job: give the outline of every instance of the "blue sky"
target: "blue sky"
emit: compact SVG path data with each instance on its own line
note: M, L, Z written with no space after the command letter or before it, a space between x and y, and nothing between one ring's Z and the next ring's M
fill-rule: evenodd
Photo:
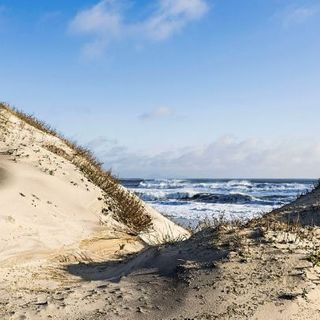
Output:
M0 76L1 100L34 114L52 124L69 137L90 146L105 163L105 167L124 177L320 177L320 171L320 65L320 2L309 0L153 0L108 0L104 1L74 0L0 0Z

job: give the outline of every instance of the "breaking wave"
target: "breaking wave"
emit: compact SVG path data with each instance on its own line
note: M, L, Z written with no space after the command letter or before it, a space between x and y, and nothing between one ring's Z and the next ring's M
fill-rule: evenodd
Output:
M316 180L302 180L258 179L254 180L246 179L127 179L122 181L123 185L129 188L145 201L149 203L159 211L172 218L186 224L193 221L198 221L206 217L218 215L222 213L226 216L241 218L246 219L268 211L293 201L298 195L312 188Z

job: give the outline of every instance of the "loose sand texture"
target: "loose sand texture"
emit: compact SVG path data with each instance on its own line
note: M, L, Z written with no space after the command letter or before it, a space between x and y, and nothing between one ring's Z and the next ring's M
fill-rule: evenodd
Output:
M32 296L38 299L42 292L56 292L66 282L80 282L64 270L64 266L70 263L112 261L117 261L122 257L138 252L155 243L159 244L167 240L183 239L189 237L189 232L178 226L148 206L143 204L146 214L151 220L150 226L140 232L132 232L132 228L116 218L116 205L112 198L90 180L66 155L73 155L74 150L58 137L47 133L25 122L9 109L0 106L0 280L0 319L31 318L29 319L46 318L47 314L29 311L29 303L33 304ZM60 319L70 319L66 312L53 312ZM60 153L50 151L53 145ZM122 186L118 188L129 194ZM38 308L46 304L35 304Z
M146 205L146 212L151 217L152 227L139 233L132 231L131 227L120 222L115 216L114 201L97 186L87 179L81 170L63 156L63 152L70 154L74 152L63 140L28 125L6 109L0 110L0 320L14 319L119 320L153 319L158 320L247 319L286 319L291 320L320 319L320 199L320 187L293 203L243 225L223 223L218 226L208 227L189 237L189 233ZM64 151L59 155L48 150L48 143Z
M117 263L103 262L98 264L90 263L71 264L66 267L68 272L90 284L95 283L95 288L106 285L107 295L96 290L91 300L97 302L104 298L109 301L80 319L162 319L173 320L182 319L186 320L213 319L320 319L320 269L319 265L320 228L282 220L289 207L285 207L261 218L253 220L245 225L222 224L216 228L209 227L197 233L188 240L148 249ZM298 211L303 201L301 197L296 203L291 204L292 212ZM317 202L318 190L311 193ZM310 194L305 197L307 204L310 199Z

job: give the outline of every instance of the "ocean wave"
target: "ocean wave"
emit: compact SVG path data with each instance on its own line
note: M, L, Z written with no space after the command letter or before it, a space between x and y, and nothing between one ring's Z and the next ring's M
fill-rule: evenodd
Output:
M139 183L139 187L141 188L150 189L172 189L183 188L187 186L188 184L186 180L180 180L172 179L174 180L168 179L162 179L162 180L142 181Z
M283 184L277 183L258 183L253 187L260 191L268 191L272 190L274 192L281 191L294 192L298 190L302 190L306 189L306 184L294 183L281 183Z
M294 200L294 196L290 195L272 195L260 196L242 193L228 193L222 194L202 193L198 193L193 196L188 198L188 200L199 202L209 203L230 204L237 204L268 205L277 206L282 205Z
M253 183L247 180L237 180L217 181L213 181L207 180L203 182L199 182L198 180L192 180L166 179L161 179L157 180L144 180L139 182L139 187L147 189L167 189L184 188L188 187L199 188L225 189L234 188L251 188L255 185Z
M248 180L230 180L232 181L228 181L227 184L229 186L235 187L239 186L244 187L242 186L248 187L252 187L254 183Z
M233 215L239 218L246 218L255 216L286 204L294 200L298 194L310 189L313 185L314 181L310 180L261 180L236 179L232 180L224 179L217 180L209 179L128 179L121 182L134 192L141 198L159 211L169 216L190 221L202 220L205 216L215 216L222 214L228 217Z
M237 203L242 204L247 203L251 203L258 200L256 198L252 196L247 194L237 193L224 194L206 193L198 193L194 195L185 199L185 200L189 200L198 202L213 203Z
M215 203L246 204L244 203L251 204L249 203L271 204L275 203L277 199L272 197L271 196L269 200L267 196L265 199L256 197L248 194L240 193L228 193L224 194L220 193L198 193L195 191L167 192L159 190L152 190L154 191L142 192L135 192L142 200L147 201L156 201L161 202L171 200L188 201L208 203Z
M279 195L296 194L312 187L312 183L307 184L304 182L259 181L249 180L217 180L203 179L205 180L197 179L196 180L190 179L166 179L146 180L136 179L135 181L129 180L124 181L124 185L130 188L137 189L141 193L149 194L155 190L164 191L176 190L177 193L183 193L187 190L193 190L199 193L220 193L224 194L233 192L238 193L245 193L256 196L277 194Z
M137 191L135 192L142 200L147 201L156 201L175 200L184 200L188 199L192 197L197 193L193 191L169 192L167 192L159 190L154 190L152 191L147 191L141 192Z

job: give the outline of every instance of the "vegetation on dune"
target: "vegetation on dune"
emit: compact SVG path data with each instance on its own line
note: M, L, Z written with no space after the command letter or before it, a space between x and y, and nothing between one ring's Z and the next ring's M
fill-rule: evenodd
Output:
M320 252L315 252L317 253L314 253L308 257L308 259L313 265L314 266L318 266L319 268L320 264Z
M88 180L103 190L108 198L112 199L115 206L114 215L115 219L129 227L132 232L137 233L144 231L151 227L151 218L148 214L142 202L133 194L121 186L117 178L112 175L111 171L107 171L103 169L102 164L89 149L80 146L75 142L73 142L64 137L49 125L33 116L18 110L4 103L0 103L0 110L6 110L17 117L24 122L37 129L43 132L58 138L73 151L71 153L51 143L42 145L47 150L66 159L75 165L85 176ZM0 117L1 123L5 125L4 121Z
M0 104L0 108L5 110L16 116L23 121L28 124L41 131L49 134L54 136L58 136L58 135L57 131L43 121L37 119L35 116L24 113L24 112L12 107L5 103L1 102Z

